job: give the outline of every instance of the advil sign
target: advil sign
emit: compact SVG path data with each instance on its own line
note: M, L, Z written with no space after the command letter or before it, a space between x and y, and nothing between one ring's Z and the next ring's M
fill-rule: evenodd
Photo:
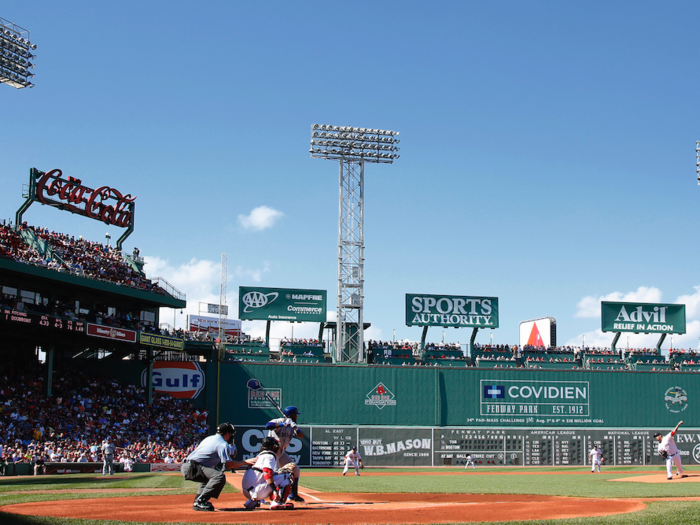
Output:
M205 376L198 363L194 362L155 361L153 365L153 370L152 385L155 392L168 393L173 397L180 398L188 398L192 399L196 398L203 389L205 385ZM146 387L147 379L147 369L142 372L142 386Z
M601 323L603 332L629 332L686 334L686 324L685 305L675 304L629 303L602 301L601 306Z

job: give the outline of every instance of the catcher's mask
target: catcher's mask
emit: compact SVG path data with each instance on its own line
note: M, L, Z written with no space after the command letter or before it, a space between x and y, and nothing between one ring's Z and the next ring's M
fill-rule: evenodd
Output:
M261 450L268 450L277 453L279 449L280 445L279 441L275 437L268 436L263 439L261 445Z
M231 423L225 422L219 424L216 430L216 433L221 435L223 435L229 432L230 436L227 442L232 445L236 431L234 426Z

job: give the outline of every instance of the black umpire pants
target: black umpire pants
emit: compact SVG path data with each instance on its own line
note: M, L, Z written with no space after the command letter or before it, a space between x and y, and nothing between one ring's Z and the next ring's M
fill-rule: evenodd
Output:
M226 483L226 478L224 472L204 466L195 461L185 461L181 467L181 473L186 480L199 482L199 487L196 496L198 498L208 499L213 498L217 500Z

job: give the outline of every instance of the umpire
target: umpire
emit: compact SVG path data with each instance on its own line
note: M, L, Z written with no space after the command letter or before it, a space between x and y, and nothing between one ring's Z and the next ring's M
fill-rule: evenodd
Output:
M181 472L186 480L199 482L199 486L193 506L193 510L200 511L215 511L214 506L208 501L212 498L218 498L226 483L225 470L239 468L249 465L249 461L236 461L230 456L235 456L236 450L232 445L235 432L234 426L230 423L225 422L218 425L215 434L204 439L187 458L181 468Z

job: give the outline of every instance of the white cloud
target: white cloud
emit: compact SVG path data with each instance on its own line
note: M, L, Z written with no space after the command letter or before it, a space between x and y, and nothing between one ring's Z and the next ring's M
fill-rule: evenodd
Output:
M244 229L257 231L261 231L272 227L280 219L285 215L282 212L266 206L260 206L255 208L247 215L238 215L238 222Z
M162 323L173 324L178 328L186 328L186 314L193 315L199 315L200 303L218 304L220 297L220 288L221 266L219 261L199 260L194 258L187 262L178 266L174 266L167 260L156 257L145 256L146 265L145 269L149 278L161 277L182 293L186 294L188 304L181 315L179 310L164 307L160 311L160 318ZM238 266L233 269L229 268L229 279L260 281L263 275L270 271L270 264L265 260L262 268L251 269ZM235 318L237 310L237 287L234 291L229 288L226 302L229 307L229 318Z
M661 302L662 293L658 288L641 286L635 291L624 294L620 292L613 292L607 295L598 297L592 296L587 296L581 299L577 305L577 311L573 316L579 318L600 318L601 312L600 305L601 301L634 302L647 302L656 303Z
M700 313L700 286L694 286L695 293L690 295L682 295L678 297L674 304L686 304L686 316L689 318L693 318L697 317Z

